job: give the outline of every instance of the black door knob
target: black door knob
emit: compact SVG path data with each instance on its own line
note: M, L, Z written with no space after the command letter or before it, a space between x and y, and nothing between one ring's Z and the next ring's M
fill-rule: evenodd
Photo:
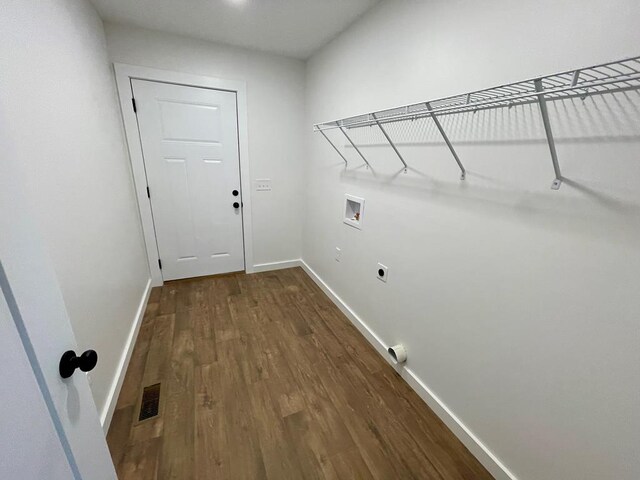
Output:
M234 208L237 209L241 206L240 205L238 202L234 202L233 205Z
M77 368L84 372L89 372L96 366L98 359L97 353L93 350L87 350L78 357L73 350L68 350L62 356L59 365L59 372L62 378L69 378L74 373Z
M233 190L232 193L233 196L238 196L239 192L238 190Z

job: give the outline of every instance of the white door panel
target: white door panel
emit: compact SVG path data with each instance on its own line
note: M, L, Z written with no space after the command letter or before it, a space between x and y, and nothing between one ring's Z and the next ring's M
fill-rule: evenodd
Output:
M38 231L28 198L24 192L21 165L12 150L10 139L3 136L7 131L0 117L0 144L3 148L3 158L0 165L0 286L2 293L0 300L6 303L20 340L22 350L29 360L32 376L36 376L39 395L34 395L33 384L25 375L23 389L12 382L9 373L1 375L4 380L1 409L9 408L16 415L12 424L8 421L0 427L0 464L9 471L14 467L23 468L24 475L0 475L2 479L40 480L59 477L92 480L115 480L116 476L86 375L80 371L64 381L59 374L59 361L65 351L74 350L79 354L92 345L77 346L54 270ZM6 325L7 318L5 309L0 348L15 348L17 339L11 335L12 328ZM28 457L21 457L13 452L15 440L33 437ZM55 427L60 449L49 441L34 441L40 435L51 436L51 424ZM48 469L45 475L31 476L32 469ZM51 423L44 422L42 407L44 403ZM34 409L27 419L22 412L24 407Z
M2 292L0 290L0 373L4 386L0 391L0 430L8 436L3 438L0 456L0 479L14 479L35 480L39 479L66 480L73 478L69 463L63 449L25 351L14 321Z
M193 277L243 270L244 262L242 219L242 209L233 207L234 202L241 203L236 101L236 93L141 80L131 80L137 107L138 123L151 199L156 238L162 264L163 280Z

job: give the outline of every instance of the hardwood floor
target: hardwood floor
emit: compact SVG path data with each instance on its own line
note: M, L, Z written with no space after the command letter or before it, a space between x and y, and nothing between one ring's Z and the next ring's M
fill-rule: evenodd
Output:
M493 478L386 362L300 268L249 275L233 274L171 283L153 289L108 435L108 443L120 480L141 479L268 479L272 480L301 479L488 479ZM161 383L159 413L156 417L137 422L143 387Z

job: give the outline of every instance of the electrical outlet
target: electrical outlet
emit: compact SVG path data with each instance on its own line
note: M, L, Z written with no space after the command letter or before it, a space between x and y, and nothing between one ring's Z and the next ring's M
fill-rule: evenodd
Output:
M338 247L336 247L335 250L335 260L338 262L342 261L341 260L341 249Z
M254 181L255 187L255 191L271 191L272 189L271 184L271 180L269 179L257 179Z
M388 267L378 262L377 266L377 270L376 274L378 279L386 283L387 282L388 272Z

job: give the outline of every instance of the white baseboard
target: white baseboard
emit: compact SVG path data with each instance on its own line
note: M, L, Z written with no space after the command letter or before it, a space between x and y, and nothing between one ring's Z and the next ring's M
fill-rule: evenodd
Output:
M387 346L377 335L303 260L298 260L299 264L314 281L374 347L396 370L411 387L440 418L456 436L494 477L498 480L517 480L516 476L509 471L502 463L447 406L411 369L403 366L397 366L393 364L387 352Z
M259 264L253 265L253 271L247 273L256 273L268 271L277 270L295 267L302 266L302 259L295 259L291 260L275 262Z
M101 422L104 433L107 433L114 413L117 402L124 380L129 363L142 322L151 290L153 281L149 279L142 296L124 349L119 363L118 368L110 389L108 397L100 417Z

